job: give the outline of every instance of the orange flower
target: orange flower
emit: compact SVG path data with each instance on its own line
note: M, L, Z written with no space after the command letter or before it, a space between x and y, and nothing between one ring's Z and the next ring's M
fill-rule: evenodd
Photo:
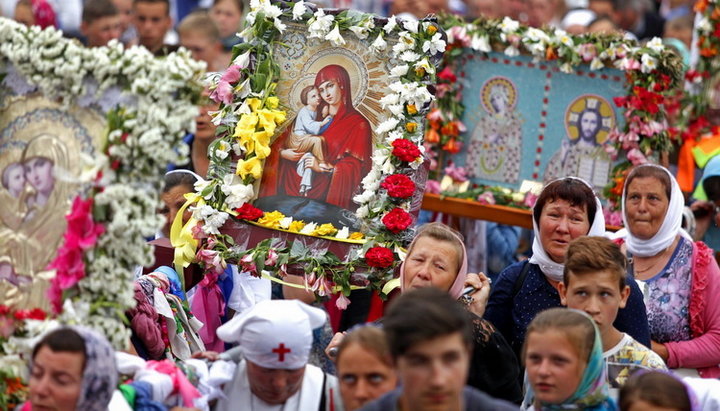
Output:
M437 27L436 26L431 24L432 25L429 25L427 29L427 33L430 35L434 35L437 31Z
M444 150L450 153L455 154L459 152L461 148L461 143L457 142L454 138L452 138L441 148Z
M718 52L717 48L713 47L709 48L703 48L700 50L700 54L704 57L712 57L717 55L719 53Z
M408 104L406 107L408 114L413 115L417 114L419 112L414 104Z
M442 127L441 132L444 135L452 137L457 137L459 134L459 129L457 123L453 121L447 123Z
M438 132L433 128L432 128L428 130L427 131L425 135L425 141L429 143L434 144L440 142L440 136Z
M546 60L554 60L558 58L558 57L553 47L548 47L546 50Z
M709 0L699 0L695 3L694 10L696 12L703 13L706 9L709 3Z

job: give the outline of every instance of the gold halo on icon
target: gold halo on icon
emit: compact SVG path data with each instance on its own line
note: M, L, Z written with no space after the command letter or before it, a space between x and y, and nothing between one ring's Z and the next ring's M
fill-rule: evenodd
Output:
M501 76L497 76L489 79L484 83L481 89L481 100L485 111L491 114L496 114L496 110L491 103L491 95L495 92L503 92L507 98L507 106L508 110L512 110L515 106L517 101L517 91L515 85L509 78Z
M598 131L595 137L596 144L602 144L607 140L609 132L616 126L616 115L610 103L604 98L598 95L592 94L586 94L578 97L568 105L564 118L565 126L568 138L572 141L578 140L580 133L580 118L583 112L587 110L597 111L600 115L600 122Z

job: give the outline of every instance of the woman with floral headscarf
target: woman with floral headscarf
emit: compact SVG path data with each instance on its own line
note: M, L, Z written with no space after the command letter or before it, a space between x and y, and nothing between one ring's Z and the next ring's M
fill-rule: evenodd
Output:
M104 337L88 329L80 327L64 327L51 332L41 339L34 348L32 355L31 374L29 384L29 401L19 409L23 411L31 411L35 409L54 409L60 411L80 410L85 411L106 411L118 382L114 350Z
M701 242L694 242L681 227L684 204L684 197L674 176L666 168L656 165L646 164L634 168L627 177L622 198L622 210L625 229L618 233L629 260L628 271L641 286L645 298L653 350L665 360L669 368L696 369L702 378L720 378L720 306L717 302L717 297L720 293L720 271L711 249Z

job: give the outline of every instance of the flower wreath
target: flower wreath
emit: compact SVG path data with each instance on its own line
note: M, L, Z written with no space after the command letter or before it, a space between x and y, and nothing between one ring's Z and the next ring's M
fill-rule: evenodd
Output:
M628 159L614 167L613 176L619 173L631 163L635 165L648 161L647 157L671 151L672 143L666 119L665 104L670 104L669 99L680 78L681 66L679 58L656 37L640 47L635 41L618 36L591 34L573 36L560 29L545 28L541 29L525 26L507 17L500 19L479 19L472 23L467 23L454 16L443 16L439 22L448 34L448 45L440 71L436 107L428 115L429 126L426 133L426 140L429 144L428 152L437 153L438 161L436 172L444 169L443 152L453 154L459 152L465 127L460 120L464 110L462 103L462 83L457 74L461 57L466 53L499 51L510 57L526 54L540 61L556 62L562 72L571 73L580 65L588 65L591 72L607 67L614 67L626 73L627 95L613 99L616 105L625 109L626 124L622 130L614 129L609 136L610 145L606 148L614 161L622 149Z
M200 81L205 64L195 61L185 49L159 60L143 47L124 48L119 42L112 42L106 47L86 48L76 41L63 38L61 32L52 28L26 27L8 19L0 18L0 82L15 95L22 96L37 93L62 102L66 107L98 108L108 121L103 141L92 158L83 152L76 161L84 163L77 181L87 188L75 197L67 218L67 228L56 257L48 267L57 271L49 289L49 299L55 315L61 323L85 325L101 331L117 349L124 349L131 333L124 323L126 310L135 305L132 284L134 268L153 264L153 251L145 239L154 235L162 225L163 219L157 212L164 171L168 163L176 163L187 156L187 149L182 139L187 130L193 128L202 85ZM31 315L22 318L16 314L8 332L0 336L0 362L17 360L17 354L31 349L29 341L17 337L33 337L47 327L38 323L45 316L33 311Z
M402 247L411 238L414 219L409 212L413 194L421 190L410 177L423 163L422 124L424 113L433 98L427 86L435 81L434 57L445 50L443 33L434 21L401 21L393 17L382 21L373 15L352 11L326 12L302 1L275 4L267 0L252 0L245 30L240 35L246 41L234 48L232 65L215 78L211 97L222 104L213 115L218 137L209 148L211 163L208 181L200 182L186 204L194 215L183 228L177 219L171 238L175 251L177 269L196 261L204 266L206 273L220 272L228 261L238 262L243 270L279 281L286 273L289 266L304 267L306 287L321 296L342 292L337 306L345 307L351 288L370 288L379 291L391 279L402 255ZM271 52L290 20L307 26L308 36L338 46L345 44L344 34L354 36L376 52L391 48L390 55L401 62L390 71L390 92L379 100L388 117L377 126L375 133L382 137L382 143L376 144L372 157L372 168L362 181L363 192L353 198L359 206L356 215L365 225L362 233L320 222L297 221L276 211L264 212L249 204L257 196L253 185L262 177L264 159L270 154L270 139L287 117L275 92L280 70ZM221 232L221 227L233 219L278 230L356 244L344 262L330 251L312 252L297 241L287 245L268 239L249 249L237 248L232 237ZM389 36L398 36L393 46L388 44Z

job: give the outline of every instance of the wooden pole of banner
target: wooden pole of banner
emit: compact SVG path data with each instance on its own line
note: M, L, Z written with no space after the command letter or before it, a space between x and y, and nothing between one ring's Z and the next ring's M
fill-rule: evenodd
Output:
M525 228L532 229L532 215L530 210L525 210L511 207L496 205L482 204L476 201L449 197L443 197L439 195L426 193L423 198L422 209L463 217L482 220L491 221L507 225L519 226Z
M496 205L481 204L477 201L447 197L443 197L439 195L426 193L423 198L422 209L430 211L440 212L454 216L497 222L501 224L517 226L525 228L532 229L532 211L511 207ZM618 231L621 227L606 225L607 231Z

